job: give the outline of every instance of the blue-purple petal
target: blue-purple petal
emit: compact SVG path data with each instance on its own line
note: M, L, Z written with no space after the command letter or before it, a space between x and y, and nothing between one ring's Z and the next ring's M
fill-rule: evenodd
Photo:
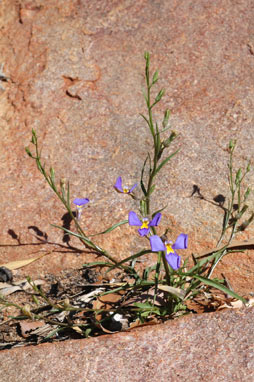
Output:
M150 229L148 228L141 228L139 229L138 230L138 231L140 235L141 236L145 236L149 233Z
M133 187L129 190L129 194L130 193L136 188L138 184L134 184Z
M130 226L142 226L142 223L135 212L134 211L130 211L129 213L128 220Z
M180 263L181 259L179 255L175 252L174 253L170 253L165 256L168 263L173 270L178 270L180 267Z
M181 233L177 238L175 242L172 246L172 249L186 249L188 245L188 235L186 234Z
M149 224L149 226L157 226L159 223L161 219L161 213L159 213L155 214L155 215Z
M73 201L74 204L78 206L82 206L88 203L89 201L89 199L87 198L75 198Z
M118 177L114 186L118 191L123 193L122 182L122 178L120 177Z
M154 235L149 238L150 239L150 243L152 251L155 252L159 251L163 251L165 250L165 246L163 242L159 236L155 235Z

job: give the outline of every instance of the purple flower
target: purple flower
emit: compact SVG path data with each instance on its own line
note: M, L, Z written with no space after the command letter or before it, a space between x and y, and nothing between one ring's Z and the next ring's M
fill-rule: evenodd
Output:
M163 251L165 252L165 256L168 263L171 267L172 269L176 270L180 268L180 260L181 260L180 256L176 253L175 249L186 249L188 244L188 235L186 234L181 233L177 238L174 244L172 241L167 241L163 242L159 236L155 235L151 236L150 238L150 242L152 251L156 252L159 251Z
M82 210L84 207L89 201L89 199L85 198L75 198L73 202L76 206L77 218L77 220L79 220L81 216Z
M139 219L137 215L134 211L130 211L129 214L128 221L129 219L129 225L132 226L137 226L141 227L138 230L138 231L141 236L145 236L149 233L151 225L152 226L157 226L159 223L161 219L161 213L157 213L150 222L148 218L142 218L142 221Z
M118 177L114 186L115 189L119 192L129 194L137 187L137 184L136 184L131 188L125 187L127 186L122 186L122 178L120 177Z

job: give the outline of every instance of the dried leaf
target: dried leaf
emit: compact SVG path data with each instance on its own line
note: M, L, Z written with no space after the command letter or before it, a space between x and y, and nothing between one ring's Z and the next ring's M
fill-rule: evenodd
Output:
M32 289L32 287L30 283L29 284L27 280L21 280L21 281L13 283L13 284L4 283L0 283L0 291L1 295L6 296L7 296L17 291L24 291L22 290ZM45 283L45 281L41 280L36 280L32 282L37 286Z
M231 303L226 303L222 305L218 308L218 310L229 309L240 309L244 307L245 306L250 307L254 306L254 299L249 299L246 305L244 305L242 301L238 300L232 301L229 302Z
M187 300L186 302L185 300L185 304L188 309L197 313L197 314L201 314L207 311L207 305L204 304L204 305L197 301L193 300Z
M120 291L119 293L111 293L109 294L98 297L93 303L93 309L98 310L102 310L100 309L107 310L108 310L116 303L122 298L122 294L125 293L124 291ZM100 321L102 318L102 314L100 313L95 316L96 320ZM120 293L120 292L124 292L122 293Z
M183 300L186 294L186 292L182 289L173 287L166 285L159 285L158 288L159 289L169 293L173 294L178 297L182 299Z
M5 267L11 270L13 270L24 267L24 266L28 265L33 262L38 260L50 253L52 251L45 253L44 254L33 258L21 260L11 262L0 265L0 267Z
M108 334L113 334L117 332L118 331L110 331L110 330L105 328L105 327L102 326L102 324L99 324L99 326L103 332L107 333Z
M29 336L34 333L31 333L35 330L45 325L45 322L43 321L29 321L27 320L19 322L20 329L21 331L21 335L25 338L29 337Z
M79 334L83 334L83 332L81 328L77 326L74 326L71 328Z
M93 291L83 295L80 296L76 299L79 301L86 303L90 302L94 297L101 293L105 291L105 289L103 288L97 288L97 289Z
M155 325L159 323L160 321L155 317L153 317L150 321L142 323L139 319L138 319L130 324L129 328L126 330L131 330L137 328L137 327L141 327L151 325Z
M109 293L109 294L98 297L99 300L105 304L111 305L117 302L122 298L123 293L124 293L125 293L124 291L120 291L117 293Z
M17 291L23 290L18 286L9 286L7 287L6 287L0 290L1 295L3 296L7 296Z

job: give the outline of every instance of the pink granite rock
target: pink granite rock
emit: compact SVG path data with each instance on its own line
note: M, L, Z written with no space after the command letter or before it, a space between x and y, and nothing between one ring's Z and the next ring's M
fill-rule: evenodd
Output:
M123 382L127 381L138 382L148 382L163 381L176 382L180 380L185 382L248 382L254 380L254 355L253 351L254 343L253 328L254 312L253 308L245 310L206 314L186 317L159 325L142 328L129 332L82 340L76 340L4 351L0 352L0 376L1 382L96 382Z
M254 9L252 1L240 0L233 4L229 0L193 1L106 1L94 2L66 0L30 1L3 0L0 5L1 45L1 61L9 81L3 84L6 90L1 93L1 128L0 155L2 212L0 226L0 263L31 256L39 249L55 249L53 245L38 245L34 227L47 234L50 242L62 244L62 232L52 227L50 223L62 224L64 211L23 149L29 144L32 127L37 131L42 147L42 155L48 165L54 166L58 179L69 178L71 187L71 197L87 197L92 201L83 215L83 223L89 233L98 232L127 217L128 211L137 207L134 201L114 192L112 187L117 177L123 175L130 184L138 181L141 167L147 152L151 147L150 135L138 113L146 111L141 89L144 85L144 66L143 51L150 50L152 59L152 69L160 68L160 86L166 88L166 95L156 110L158 121L166 107L172 110L171 125L180 135L174 146L182 151L165 167L158 182L155 208L167 205L161 224L162 230L168 226L172 229L172 240L181 232L189 233L189 254L215 245L220 230L223 217L222 211L209 203L190 197L193 185L197 184L208 199L220 194L227 196L227 145L230 138L237 138L236 164L240 165L253 156L253 107L254 83L253 79L254 39L251 31ZM86 253L78 258L70 252L62 253L62 248L24 270L33 275L79 266L91 259ZM135 249L140 242L132 229L124 227L98 239L99 244L106 247L115 257L121 259ZM254 280L247 270L254 262L251 257L245 255L242 273L246 281L253 284ZM7 233L12 231L19 236L23 247ZM247 180L253 185L253 173Z
M67 268L80 266L91 258L87 252L77 257L70 249L43 243L47 233L49 242L64 245L61 232L53 228L50 223L62 224L65 213L23 149L29 144L32 127L37 131L43 149L42 154L49 166L54 166L59 180L64 177L70 180L72 198L87 197L92 201L83 214L83 223L89 233L97 232L127 217L128 210L136 208L135 202L114 192L113 185L119 175L124 176L131 185L138 181L143 160L151 145L150 137L139 114L146 110L142 95L144 65L143 52L149 50L152 56L152 69L160 69L160 86L167 88L166 96L156 110L156 118L160 119L165 107L172 110L171 126L180 134L175 146L182 150L163 171L157 187L158 196L153 208L167 204L161 228L171 227L174 240L180 232L189 233L189 254L215 245L223 217L222 211L209 203L190 197L193 185L197 184L209 200L219 193L227 196L227 144L230 138L237 138L238 144L235 161L238 167L254 154L253 106L254 102L254 37L253 33L254 3L249 0L202 0L197 2L174 0L149 1L139 0L89 2L84 0L1 0L0 7L1 59L8 82L4 82L0 97L0 170L1 182L0 263L36 256L43 250L52 251L50 255L20 271L33 277ZM243 382L253 380L253 309L243 311L197 316L117 335L6 351L0 354L0 381L69 381L179 381L214 381ZM254 289L253 252L225 257L220 268L239 293L248 293ZM119 259L134 251L139 241L131 228L119 228L106 237L100 237L99 244L104 245ZM253 233L253 227L242 237L249 238ZM247 180L252 186L254 179L253 173Z

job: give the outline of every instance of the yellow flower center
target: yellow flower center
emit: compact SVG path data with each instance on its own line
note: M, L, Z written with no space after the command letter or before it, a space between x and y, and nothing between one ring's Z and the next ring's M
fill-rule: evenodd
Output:
M129 188L125 186L124 188L123 186L123 193L128 193L129 192Z
M173 251L172 247L170 243L165 243L166 250L166 254L174 253L174 249Z
M149 228L148 223L149 225L149 220L146 218L143 219L143 225L142 223L141 229L145 228L148 229Z

